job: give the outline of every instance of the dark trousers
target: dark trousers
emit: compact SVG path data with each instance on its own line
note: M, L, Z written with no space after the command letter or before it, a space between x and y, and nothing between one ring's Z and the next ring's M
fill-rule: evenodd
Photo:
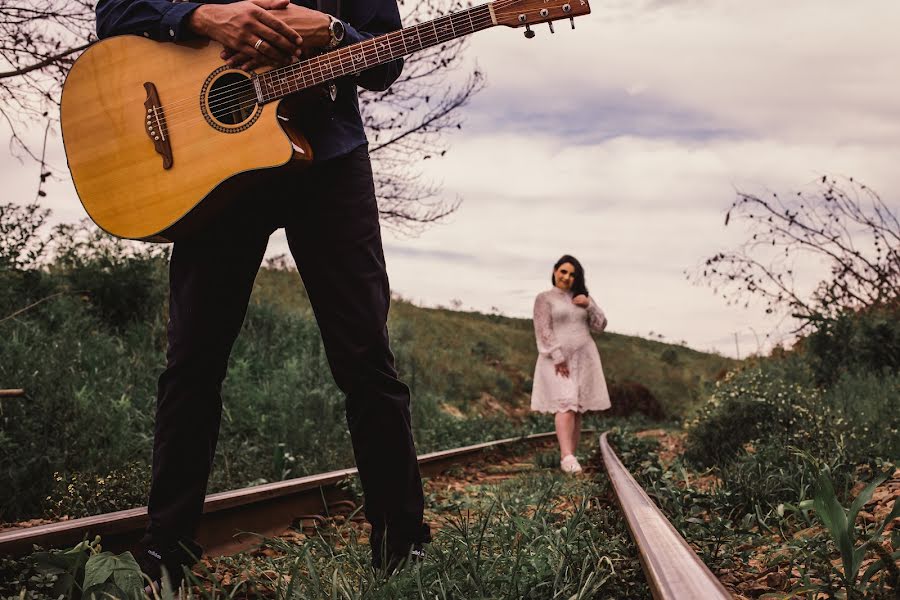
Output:
M386 529L388 547L403 552L411 543L429 540L428 526L423 524L423 492L411 430L409 389L397 377L386 326L390 295L386 274L371 167L366 146L361 146L347 155L320 163L301 173L286 174L264 181L237 207L192 238L175 243L171 260L167 367L159 379L148 536L154 543L169 544L193 537L201 513L217 441L222 409L221 389L231 349L243 323L253 283L272 232L283 225L318 322L334 380L345 395L347 420L365 499L365 515L373 527L372 541L381 543Z

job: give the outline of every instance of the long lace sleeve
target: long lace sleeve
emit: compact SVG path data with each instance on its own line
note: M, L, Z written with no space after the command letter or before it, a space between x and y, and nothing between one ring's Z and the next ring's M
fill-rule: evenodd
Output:
M565 361L560 345L556 339L552 326L551 307L549 300L542 294L537 296L534 306L534 313L533 320L535 331L536 342L538 351L541 355L548 356L553 360L554 364L558 364Z
M597 333L600 333L604 331L608 322L604 312L599 307L590 296L589 299L589 304L587 308L588 314L588 322L590 330Z

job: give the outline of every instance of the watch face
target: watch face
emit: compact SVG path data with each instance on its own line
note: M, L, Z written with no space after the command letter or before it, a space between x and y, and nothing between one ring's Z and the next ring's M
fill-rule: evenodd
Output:
M343 22L337 19L333 19L331 23L332 31L335 39L339 42L343 40L345 34L345 30Z

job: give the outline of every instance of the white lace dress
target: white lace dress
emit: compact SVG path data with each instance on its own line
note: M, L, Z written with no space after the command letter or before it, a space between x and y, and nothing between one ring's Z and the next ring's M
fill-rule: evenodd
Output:
M590 332L603 332L608 322L603 312L591 298L589 307L583 308L572 303L572 294L555 287L538 295L534 307L534 323L537 347L539 353L534 374L531 404L532 411L549 413L576 411L604 410L610 408L610 400L604 376L599 353ZM564 361L567 363L570 374L568 378L556 374L555 365Z

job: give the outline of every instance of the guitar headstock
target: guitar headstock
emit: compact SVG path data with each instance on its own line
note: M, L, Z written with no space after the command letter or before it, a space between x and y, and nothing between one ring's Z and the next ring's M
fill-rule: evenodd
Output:
M497 25L504 25L510 27L526 27L525 37L532 38L534 34L530 27L535 24L548 23L552 33L553 31L552 21L564 19L570 19L574 30L574 17L589 14L590 8L588 0L496 0L490 4Z

